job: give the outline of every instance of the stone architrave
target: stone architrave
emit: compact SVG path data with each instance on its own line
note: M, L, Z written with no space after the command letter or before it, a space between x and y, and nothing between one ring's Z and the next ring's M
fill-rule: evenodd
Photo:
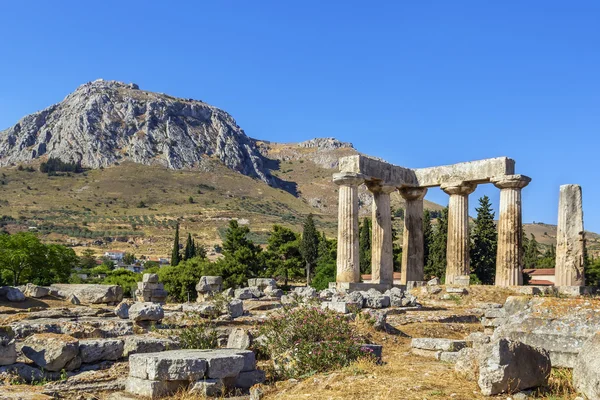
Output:
M391 214L390 194L396 190L396 187L382 185L378 182L367 182L367 187L373 193L372 214L372 237L371 244L372 248L371 263L372 274L371 282L382 284L393 284L393 242L392 237Z
M523 285L523 270L521 249L522 239L522 214L521 189L528 185L532 178L523 175L506 175L490 180L500 191L500 202L499 219L497 227L498 233L498 242L496 264L495 286L510 286Z
M334 174L333 180L339 187L338 218L337 270L336 282L348 282L353 283L360 282L360 273L358 231L359 208L358 197L358 186L364 182L364 176L353 173L342 172Z
M582 191L579 185L570 184L560 186L556 255L555 286L585 286L584 265L584 250L585 242L583 221L582 198Z
M469 234L468 207L468 196L475 190L476 186L473 182L457 182L442 184L441 189L450 196L449 201L447 252L446 256L447 260L446 277L445 284L453 284L456 277L470 275Z
M400 194L406 200L406 205L404 215L404 223L403 244L401 278L401 283L405 284L409 281L424 281L424 249L423 226L423 200L427 192L427 188L412 187L400 188Z

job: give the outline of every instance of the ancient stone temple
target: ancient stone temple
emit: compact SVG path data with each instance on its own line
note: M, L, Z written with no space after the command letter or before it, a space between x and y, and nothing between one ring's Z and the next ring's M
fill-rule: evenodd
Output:
M559 206L557 236L555 282L556 286L585 286L584 265L584 254L585 242L583 221L582 198L581 186L570 184L560 186Z
M390 195L397 190L405 201L403 248L401 283L409 286L424 281L423 200L429 187L439 187L450 196L449 203L446 284L467 284L470 271L468 203L469 197L479 184L493 183L500 191L500 211L498 227L498 243L496 285L501 286L522 285L521 224L521 190L531 181L527 176L515 174L515 162L511 159L502 157L428 168L414 169L405 168L361 155L355 155L339 159L339 173L334 174L333 180L339 187L338 238L338 252L336 285L339 290L363 289L369 286L384 290L393 286L392 228L390 210ZM358 235L359 204L358 199L358 187L364 183L373 196L372 211L372 280L368 286L360 282Z

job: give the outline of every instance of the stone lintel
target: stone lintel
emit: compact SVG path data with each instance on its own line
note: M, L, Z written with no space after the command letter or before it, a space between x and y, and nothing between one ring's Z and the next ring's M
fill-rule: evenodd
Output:
M434 167L413 169L397 166L381 160L361 155L346 156L339 159L339 170L345 172L351 172L364 175L366 180L379 180L385 185L395 186L399 188L406 187L434 187L450 182L462 181L476 183L489 183L492 179L508 175L515 175L515 161L507 157L499 157Z
M330 288L335 288L339 292L367 291L372 288L377 290L383 293L387 290L392 288L394 285L390 283L386 283L380 284L381 283L358 282L336 282L334 287L333 283L330 284Z

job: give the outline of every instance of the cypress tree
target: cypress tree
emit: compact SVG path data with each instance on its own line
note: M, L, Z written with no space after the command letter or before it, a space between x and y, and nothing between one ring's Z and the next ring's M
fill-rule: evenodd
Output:
M309 214L306 219L303 228L302 238L300 248L301 254L304 259L306 267L306 271L307 285L310 285L311 275L311 271L313 271L317 261L318 256L319 238L319 234L315 227L313 215Z
M431 249L433 242L433 233L434 235L433 228L431 222L431 214L429 210L424 210L423 217L423 229L424 251L424 263L426 264L430 256Z
M359 250L360 268L361 274L371 274L371 230L372 230L370 217L365 217L362 223L359 228Z
M171 265L174 266L178 265L181 260L179 249L179 223L177 223L174 241L171 258Z
M430 250L429 257L425 266L425 275L427 279L433 276L444 279L446 267L447 229L448 231L448 206L442 210L440 217L438 218L436 227L434 231L432 243Z
M188 236L184 252L184 260L192 259L195 255L195 245L190 233L188 233Z
M536 268L540 254L539 245L534 235L530 234L531 238L526 241L526 247L524 247L524 253L523 260L524 268Z
M471 237L471 246L470 253L472 274L473 272L483 284L494 285L496 264L497 234L494 218L495 214L492 210L490 200L488 196L484 196L479 199L479 207L476 208L477 216L474 222Z

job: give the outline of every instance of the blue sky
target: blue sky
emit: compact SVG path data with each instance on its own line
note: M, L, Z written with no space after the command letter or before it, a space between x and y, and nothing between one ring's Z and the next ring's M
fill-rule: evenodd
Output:
M517 160L517 172L531 176L533 181L523 192L524 221L556 223L559 184L577 183L583 186L586 228L600 233L600 211L595 205L600 197L597 156L600 142L600 1L397 1L381 2L351 1L151 1L51 1L0 2L0 130L8 127L25 115L58 102L82 83L100 78L138 83L142 89L205 100L230 112L250 137L289 142L329 136L353 143L358 150L406 167L423 167L505 155ZM482 185L472 197L471 209L480 195L488 194L497 207L499 193L492 185ZM448 196L434 188L426 198L446 205Z

